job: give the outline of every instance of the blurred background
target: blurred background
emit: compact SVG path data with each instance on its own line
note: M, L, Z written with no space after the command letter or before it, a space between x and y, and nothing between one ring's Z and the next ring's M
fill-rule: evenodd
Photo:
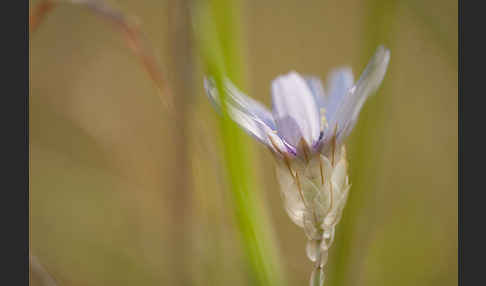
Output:
M174 105L168 107L160 99L157 88L126 44L122 34L111 24L83 8L65 5L53 10L30 38L30 252L59 285L252 285L236 225L224 169L221 136L218 131L218 117L204 93L201 67L186 12L177 8L183 1L137 1L119 0L109 2L127 14L144 32L176 95ZM359 122L348 141L352 188L329 260L326 285L457 285L457 201L458 127L457 0L397 1L358 0L328 1L241 1L241 48L245 64L246 89L252 97L270 106L270 81L292 69L304 74L315 74L325 81L328 72L337 66L350 65L357 78L379 44L385 44L391 51L390 65L379 93L365 104ZM291 222L284 210L274 172L274 160L266 148L248 139L252 171L271 223L288 285L307 285L312 264L305 255L305 236L302 230ZM47 285L40 273L32 271L32 285ZM41 1L31 0L31 10Z

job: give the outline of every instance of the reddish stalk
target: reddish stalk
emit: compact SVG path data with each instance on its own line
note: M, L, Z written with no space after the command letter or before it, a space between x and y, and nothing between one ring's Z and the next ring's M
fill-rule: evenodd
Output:
M104 0L68 0L64 1L44 0L39 3L33 8L29 18L29 30L31 35L37 31L40 25L44 22L48 15L60 4L76 5L87 8L95 14L115 25L123 34L128 46L139 60L151 79L155 84L158 90L160 98L168 110L172 110L173 104L173 94L153 53L146 42L144 34L136 24L128 20L126 16L122 12L111 7Z

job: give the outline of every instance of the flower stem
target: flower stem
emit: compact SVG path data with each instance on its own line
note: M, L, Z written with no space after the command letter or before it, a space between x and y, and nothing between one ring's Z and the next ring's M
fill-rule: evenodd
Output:
M310 286L320 286L324 285L324 282L325 278L323 266L324 266L321 260L322 258L322 250L319 248L313 270L311 274L310 282ZM318 245L320 245L322 240L318 240Z

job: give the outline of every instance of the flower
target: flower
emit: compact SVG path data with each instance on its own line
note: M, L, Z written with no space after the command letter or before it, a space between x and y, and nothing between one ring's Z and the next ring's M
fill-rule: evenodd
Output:
M333 241L335 226L339 221L350 187L347 171L348 166L344 142L356 123L359 113L366 99L376 91L384 78L390 58L390 51L380 45L356 83L349 67L344 67L333 70L328 77L326 90L318 78L313 76L302 76L293 71L277 77L272 83L271 89L273 106L272 112L256 101L239 91L227 78L224 82L228 113L243 129L268 147L277 158L277 175L286 211L293 222L303 228L308 239L307 256L316 263L311 280L319 279L322 286L324 276L323 267L327 260L327 252ZM205 79L205 86L208 96L219 109L220 105L218 93L213 80Z
M374 93L379 86L385 74L390 56L390 51L380 45L358 81L354 84L353 75L350 68L346 67L335 69L328 78L328 87L325 91L318 77L308 76L303 77L293 71L278 77L272 83L273 111L269 111L266 107L244 94L226 78L224 87L227 94L227 104L229 114L242 128L277 154L292 157L303 155L307 150L301 148L304 143L309 147L312 153L317 152L325 153L329 151L331 139L335 136L337 145L341 145L354 126L359 113L368 96ZM206 78L205 85L207 95L219 108L220 104L214 81Z

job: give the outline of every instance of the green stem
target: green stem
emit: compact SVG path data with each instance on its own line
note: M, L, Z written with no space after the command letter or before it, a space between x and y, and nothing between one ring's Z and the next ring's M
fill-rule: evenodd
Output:
M372 96L361 112L360 119L353 132L351 154L350 171L352 187L341 222L337 226L337 233L329 266L329 285L336 286L354 285L352 272L356 265L352 264L357 260L352 252L356 243L356 238L364 239L357 234L359 223L363 221L361 216L369 201L374 195L376 189L378 171L376 165L381 158L381 142L379 138L383 138L386 106L390 99L386 92L390 75L390 66L383 84L376 95ZM397 1L375 0L369 0L367 20L365 24L363 55L362 59L368 61L379 44L383 44L390 49L393 39L393 27L397 6ZM360 246L366 245L366 241L360 241ZM391 49L392 58L393 63L393 49Z
M264 203L258 192L251 170L252 164L251 160L252 156L248 150L247 137L229 117L226 108L226 95L223 88L223 81L226 76L241 87L244 73L243 62L240 53L238 18L239 5L238 1L214 0L198 6L195 16L196 35L199 39L199 47L206 72L214 78L222 104L223 114L220 118L220 128L223 144L223 150L232 198L232 203L242 243L244 248L252 278L251 285L285 285L281 268L277 244Z

